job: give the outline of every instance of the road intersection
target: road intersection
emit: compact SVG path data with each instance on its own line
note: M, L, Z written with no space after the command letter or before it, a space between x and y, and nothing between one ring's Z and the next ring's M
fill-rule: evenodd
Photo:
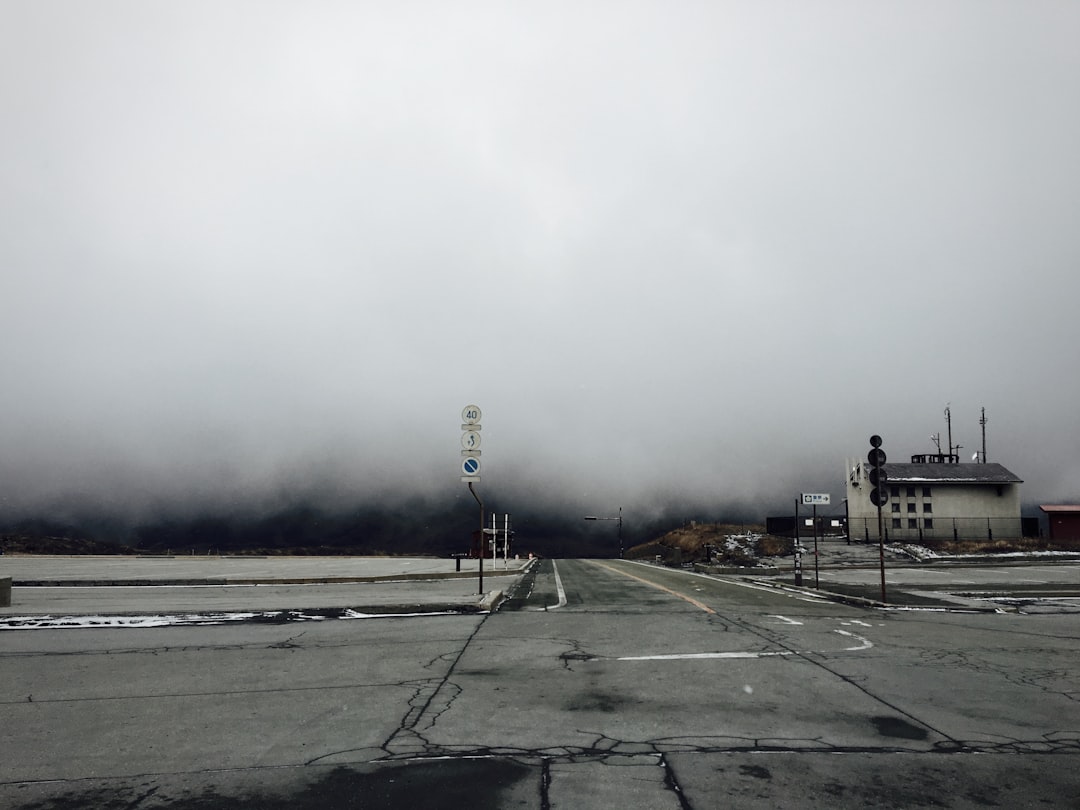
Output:
M498 612L477 611L475 580L443 582L473 603L470 610L344 621L313 617L302 623L265 622L147 628L61 629L0 633L3 771L0 806L29 810L130 807L135 809L389 807L658 808L755 807L1066 806L1080 791L1080 695L1075 687L1080 637L1069 613L881 609L836 602L812 590L617 561L557 560L537 562L504 580L508 598ZM428 586L423 579L291 586L341 601L337 588L399 604L405 592ZM239 592L275 601L282 593L253 587ZM160 589L141 586L145 599Z

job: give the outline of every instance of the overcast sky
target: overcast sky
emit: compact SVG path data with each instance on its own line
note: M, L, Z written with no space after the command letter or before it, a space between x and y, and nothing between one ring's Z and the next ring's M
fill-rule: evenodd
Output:
M8 514L89 504L136 513L199 501L220 509L314 495L330 501L460 492L460 411L468 403L482 407L483 491L498 493L504 510L532 498L571 510L641 509L673 497L784 508L802 490L841 493L845 458L865 455L870 433L881 433L891 460L934 451L929 434L944 433L947 403L964 460L980 447L979 408L986 407L988 456L1022 477L1025 503L1080 501L1080 47L1080 4L1073 2L319 2L0 2L0 511Z

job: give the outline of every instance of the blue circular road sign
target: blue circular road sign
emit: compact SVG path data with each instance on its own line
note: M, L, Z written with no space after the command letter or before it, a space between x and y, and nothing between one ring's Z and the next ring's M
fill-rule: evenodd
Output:
M465 475L473 476L478 474L480 469L480 462L478 458L468 457L462 461L462 470Z

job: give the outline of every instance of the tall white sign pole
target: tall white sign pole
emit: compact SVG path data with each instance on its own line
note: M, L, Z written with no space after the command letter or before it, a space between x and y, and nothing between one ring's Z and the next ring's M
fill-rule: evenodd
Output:
M480 541L478 557L479 569L479 594L484 595L483 578L483 545L485 525L485 512L482 500L472 485L480 482L480 449L481 411L477 405L467 405L461 412L462 427L461 450L461 481L466 482L470 491L480 508Z

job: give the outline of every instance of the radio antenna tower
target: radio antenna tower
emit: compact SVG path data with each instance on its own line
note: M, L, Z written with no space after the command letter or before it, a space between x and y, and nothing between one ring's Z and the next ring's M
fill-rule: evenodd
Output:
M987 459L986 452L986 430L987 418L985 414L985 406L981 410L981 416L979 421L981 428L982 436L982 440L981 463L986 463Z
M954 448L951 433L951 413L950 404L947 403L944 413L947 424L947 434L948 444L949 462L953 462Z

